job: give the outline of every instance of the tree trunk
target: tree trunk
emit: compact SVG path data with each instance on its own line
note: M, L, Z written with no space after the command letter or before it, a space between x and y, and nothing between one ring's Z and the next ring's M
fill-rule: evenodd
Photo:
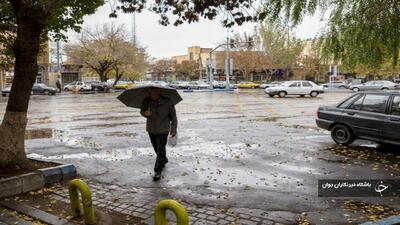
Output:
M27 122L27 113L29 102L30 94L38 72L37 60L40 47L40 37L44 27L44 20L40 20L40 15L31 12L25 8L20 12L15 13L19 16L18 21L17 39L14 44L15 62L15 73L10 95L4 117L0 129L0 167L5 167L11 165L19 164L24 162L26 158L24 146L24 139Z

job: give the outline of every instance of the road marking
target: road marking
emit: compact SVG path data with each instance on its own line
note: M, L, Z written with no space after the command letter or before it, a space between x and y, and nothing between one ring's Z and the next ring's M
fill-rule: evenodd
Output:
M238 91L236 94L236 110L237 112L241 112L241 108L240 95Z
M211 107L210 105L207 112L212 112L214 109L217 104L218 106L218 103L222 100L222 96L218 96L220 97L216 98L216 100L212 99L214 100L209 103L211 103Z
M253 93L249 94L254 97L258 100L264 103L265 105L265 110L269 113L270 113L274 116L278 116L278 115L275 111L274 113L274 109L270 106L259 96Z

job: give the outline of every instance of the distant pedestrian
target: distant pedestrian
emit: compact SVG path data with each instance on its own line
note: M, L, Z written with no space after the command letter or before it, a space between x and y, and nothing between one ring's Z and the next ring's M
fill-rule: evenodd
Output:
M57 79L56 84L57 88L59 89L59 93L61 93L62 87L60 80L61 79Z
M177 118L174 104L172 100L161 95L159 88L149 88L149 97L145 98L142 104L141 111L141 115L147 118L147 122L146 129L149 134L150 139L155 152L157 156L154 168L155 173L153 177L153 181L158 181L161 177L162 172L165 166L168 161L166 154L166 146L169 134L174 138L177 134Z

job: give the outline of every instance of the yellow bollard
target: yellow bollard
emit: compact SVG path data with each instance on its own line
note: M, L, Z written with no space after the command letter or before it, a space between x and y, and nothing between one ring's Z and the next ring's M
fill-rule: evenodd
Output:
M77 217L80 216L79 201L79 195L78 190L80 191L82 200L84 214L85 224L90 225L96 224L95 223L95 216L93 207L92 203L91 192L87 184L81 180L79 179L74 179L69 182L69 195L71 204L72 214L73 217Z
M171 200L161 200L157 205L155 209L155 225L167 225L166 211L171 209L174 213L176 217L177 223L177 225L189 225L189 217L187 212L183 206L179 203L177 201Z

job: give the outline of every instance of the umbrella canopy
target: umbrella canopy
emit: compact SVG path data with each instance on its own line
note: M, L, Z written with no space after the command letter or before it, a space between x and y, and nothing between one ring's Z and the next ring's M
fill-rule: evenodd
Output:
M130 89L125 91L117 97L124 104L129 107L138 108L140 109L145 98L149 97L149 89L152 88L156 88L160 89L160 93L162 97L168 98L172 101L174 105L178 104L182 99L177 90L172 88L156 85L144 85L146 86L141 86Z

